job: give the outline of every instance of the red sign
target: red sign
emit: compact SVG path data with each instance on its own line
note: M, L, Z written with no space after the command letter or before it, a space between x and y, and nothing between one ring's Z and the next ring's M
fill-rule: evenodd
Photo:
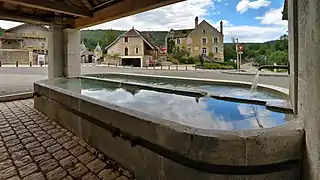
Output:
M238 52L243 52L244 48L244 45L242 44L238 44Z

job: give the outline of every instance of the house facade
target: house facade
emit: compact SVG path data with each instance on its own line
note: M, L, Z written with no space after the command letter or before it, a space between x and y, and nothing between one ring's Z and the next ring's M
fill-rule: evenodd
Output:
M212 58L216 61L224 61L224 46L223 23L221 20L220 24L220 31L219 31L208 23L208 22L204 20L199 24L198 21L198 16L195 19L195 29L170 30L166 38L166 45L168 50L174 48L186 49L190 54L190 55L195 57L203 54Z
M108 55L113 57L115 56L119 57L120 60L119 65L140 67L147 66L154 60L159 59L160 55L160 47L151 41L152 36L148 33L144 33L132 28L132 29L119 36L116 40L107 47L106 48Z
M20 60L25 63L29 63L27 59L34 64L39 64L38 60L38 56L45 57L48 51L48 28L40 25L23 24L6 30L4 34L0 38L0 47L2 54L8 54L7 58L2 58L7 60L5 61L11 61L8 58L12 53L12 57L20 57L25 60ZM31 52L30 53L25 52ZM28 54L28 56L25 55Z

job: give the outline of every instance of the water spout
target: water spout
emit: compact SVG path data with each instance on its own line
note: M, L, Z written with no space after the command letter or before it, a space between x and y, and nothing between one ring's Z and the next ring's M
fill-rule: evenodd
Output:
M288 70L288 74L290 74L290 66L280 65L263 65L265 66L261 66L259 67L254 79L251 87L251 92L255 91L257 88L257 86L259 78L260 73L262 69L286 69Z
M259 76L261 71L259 70L258 70L254 78L251 88L251 92L255 91L257 89L257 85L259 80Z

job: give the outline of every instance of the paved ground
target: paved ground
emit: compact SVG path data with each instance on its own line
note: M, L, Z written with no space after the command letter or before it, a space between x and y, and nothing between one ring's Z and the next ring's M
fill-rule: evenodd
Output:
M62 127L50 119L40 112L33 108L33 99L26 100L0 103L0 180L17 180L21 179L28 180L40 180L44 179L53 180L60 180L58 179L69 180L75 179L90 180L100 179L109 180L126 180L133 179L132 175L113 161L109 159Z
M128 68L103 67L89 66L82 66L82 73L98 73L115 72L130 73L149 74L169 76L178 76L187 77L204 78L215 79L230 80L239 81L252 82L254 77L253 75L247 75L225 74L220 72L220 70L213 71L203 70L193 70L189 71L181 70L156 70L150 69ZM2 67L0 70L0 95L29 91L33 89L33 82L43 79L47 79L47 68L45 67L42 68L38 67L31 68L29 67L21 67L17 68L13 67ZM288 88L289 81L287 77L269 77L260 77L259 83L274 85L286 88Z

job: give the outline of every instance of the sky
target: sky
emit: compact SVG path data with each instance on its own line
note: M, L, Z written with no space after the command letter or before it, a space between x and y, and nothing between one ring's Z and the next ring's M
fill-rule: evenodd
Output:
M238 38L240 42L263 42L277 39L282 35L287 33L287 21L282 21L283 0L186 0L186 1L167 6L142 13L87 28L88 29L108 29L127 30L133 27L141 31L148 30L148 31L155 30L167 31L171 29L175 29L194 28L194 20L197 15L199 18L199 22L205 20L219 30L219 21L224 21L224 28L225 42L231 42L232 37ZM6 29L15 26L20 24L8 21L0 21L0 27L1 27Z

